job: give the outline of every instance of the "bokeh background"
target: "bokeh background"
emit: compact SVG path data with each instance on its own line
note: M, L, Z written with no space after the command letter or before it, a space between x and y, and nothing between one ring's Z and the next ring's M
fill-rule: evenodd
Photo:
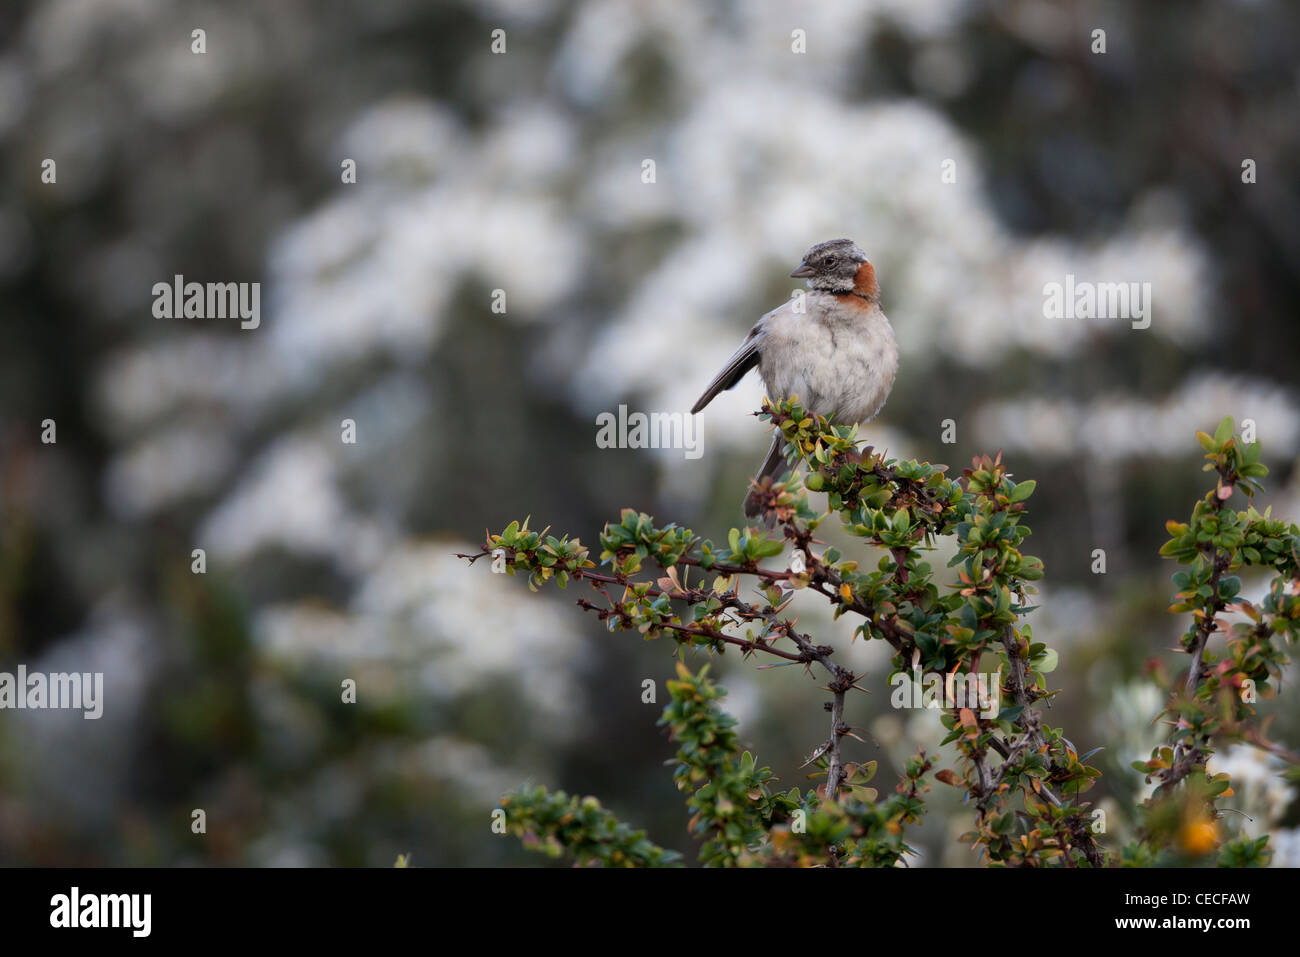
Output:
M1141 4L1114 2L538 0L201 3L166 0L12 0L0 17L0 669L104 671L105 715L0 711L0 864L388 865L407 852L415 865L544 864L488 828L499 794L527 781L594 795L663 844L693 854L657 720L673 646L605 632L563 592L540 593L455 558L516 517L595 541L600 526L628 505L723 540L766 443L755 376L705 412L705 453L597 449L595 416L617 408L684 411L759 314L792 294L787 274L812 242L849 235L873 257L903 353L897 388L868 437L894 454L963 466L974 453L1004 449L1017 478L1036 478L1028 549L1047 563L1034 635L1062 652L1051 722L1099 756L1112 847L1124 840L1144 784L1128 767L1158 739L1161 698L1145 671L1153 658L1179 669L1168 565L1156 557L1166 518L1184 517L1204 487L1193 430L1251 417L1272 470L1264 503L1299 518L1300 194L1300 8L1283 0ZM824 732L823 694L796 668L759 671L727 654L717 663L743 738L789 787ZM889 709L886 654L861 643L844 654L870 672L848 718L872 734L849 758L880 760L884 788L901 758L941 737L934 715ZM1239 792L1224 827L1274 835L1278 863L1300 864L1300 804L1268 759L1238 748L1215 757ZM262 283L262 324L153 318L151 286L180 273L190 280ZM1065 279L1152 283L1152 324L1043 318L1043 285ZM917 864L973 865L957 793L937 784ZM1290 679L1269 711L1273 737L1300 746L1300 714ZM847 645L847 631L810 600L799 611L808 630ZM659 681L660 705L641 703L643 679ZM207 574L191 574L191 549L207 550ZM208 834L191 834L192 809L206 810ZM357 422L356 445L339 441L343 418ZM57 444L41 443L41 420L56 420ZM357 681L357 704L339 700L345 678ZM942 420L955 420L956 444L941 442Z

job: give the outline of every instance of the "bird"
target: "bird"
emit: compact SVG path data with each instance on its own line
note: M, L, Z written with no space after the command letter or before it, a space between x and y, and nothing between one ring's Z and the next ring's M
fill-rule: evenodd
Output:
M898 350L892 326L880 306L880 291L874 267L859 246L850 239L833 239L810 247L789 277L806 279L809 290L803 297L796 296L761 317L722 369L709 383L690 413L698 415L719 393L733 388L752 368L758 368L769 398L780 401L797 395L803 408L842 426L868 422L881 411L893 387L898 367ZM784 436L778 431L744 501L744 514L751 519L763 512L760 494L764 484L784 473Z

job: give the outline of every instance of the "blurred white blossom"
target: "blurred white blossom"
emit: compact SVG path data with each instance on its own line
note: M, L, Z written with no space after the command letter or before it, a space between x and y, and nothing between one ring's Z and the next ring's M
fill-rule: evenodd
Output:
M515 577L490 574L484 561L476 574L466 574L464 564L454 553L474 551L467 543L443 542L404 545L386 556L361 583L349 608L338 611L304 602L270 607L257 614L255 629L259 642L274 659L292 662L324 661L364 667L387 682L393 695L401 691L399 676L417 679L420 695L446 700L498 683L527 697L528 708L540 716L535 732L562 738L581 711L584 696L575 681L574 661L580 654L577 636L566 613L530 594Z
M1242 813L1225 815L1240 832L1255 838L1272 830L1279 822L1296 797L1296 788L1281 776L1287 765L1282 759L1250 744L1234 744L1211 756L1207 765L1207 772L1214 774L1228 773L1233 794L1218 801L1220 809L1232 808Z

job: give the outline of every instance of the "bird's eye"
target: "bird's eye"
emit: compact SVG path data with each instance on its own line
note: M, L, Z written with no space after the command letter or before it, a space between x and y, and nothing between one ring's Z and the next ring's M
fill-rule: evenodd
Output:
M838 258L834 256L831 256L826 258L824 262L824 266L828 268L832 268L838 264Z

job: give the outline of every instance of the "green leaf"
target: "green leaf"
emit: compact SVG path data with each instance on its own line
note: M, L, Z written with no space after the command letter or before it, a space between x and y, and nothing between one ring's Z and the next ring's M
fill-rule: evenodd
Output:
M1214 434L1214 440L1220 447L1232 437L1234 429L1234 423L1231 416L1226 416L1218 425Z
M747 750L742 753L740 761L740 769L743 774L750 775L753 773L755 766L755 755L751 752Z
M1010 503L1017 503L1028 499L1033 493L1036 487L1036 480L1027 480L1018 484L1009 497Z

